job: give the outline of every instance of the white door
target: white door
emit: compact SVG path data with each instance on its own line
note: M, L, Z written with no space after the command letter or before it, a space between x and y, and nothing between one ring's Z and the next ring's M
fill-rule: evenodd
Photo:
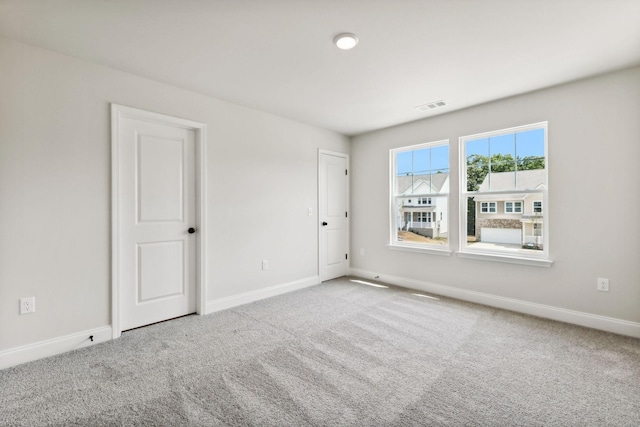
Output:
M195 176L195 130L166 123L122 116L118 121L117 135L118 163L118 251L119 329L125 330L196 312L196 235Z
M320 152L319 157L319 217L320 225L319 248L319 270L320 280L324 281L344 276L348 273L348 159L346 155L337 153Z

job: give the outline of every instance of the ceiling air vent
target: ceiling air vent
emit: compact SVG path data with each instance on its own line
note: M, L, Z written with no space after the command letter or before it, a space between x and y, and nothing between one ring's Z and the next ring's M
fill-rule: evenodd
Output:
M446 102L443 100L437 100L439 101L435 101L415 107L417 109L421 111L427 111L445 106L446 106Z

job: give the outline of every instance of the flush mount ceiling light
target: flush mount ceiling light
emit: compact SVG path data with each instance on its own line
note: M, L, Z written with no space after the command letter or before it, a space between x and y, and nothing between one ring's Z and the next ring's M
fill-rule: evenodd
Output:
M333 41L338 48L343 50L347 50L351 49L357 45L359 41L358 37L354 34L350 33L343 33L336 36Z

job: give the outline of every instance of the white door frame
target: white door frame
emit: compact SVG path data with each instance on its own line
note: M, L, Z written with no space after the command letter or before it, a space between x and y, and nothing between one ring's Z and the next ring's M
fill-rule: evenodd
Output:
M112 339L118 338L121 334L120 312L119 301L120 294L119 271L119 234L120 230L119 217L120 196L119 191L121 181L119 166L120 159L119 146L119 131L121 118L129 118L162 124L168 124L193 130L195 134L196 180L196 226L198 230L196 237L196 310L197 314L206 314L206 271L206 212L207 200L206 181L207 173L206 150L206 125L201 123L111 103L111 192L112 202L111 217L112 221L111 236L111 284L112 289L111 298L111 307Z
M350 222L351 218L350 201L350 161L349 154L322 149L318 149L317 169L318 191L318 216L317 226L318 228L318 276L319 280L322 280L321 263L322 226L320 224L321 220L320 215L323 211L321 205L320 182L321 158L323 154L335 156L344 158L348 172L346 176L346 207L348 214L346 224L346 240L347 262L347 275L350 271L351 258L347 257L350 255Z

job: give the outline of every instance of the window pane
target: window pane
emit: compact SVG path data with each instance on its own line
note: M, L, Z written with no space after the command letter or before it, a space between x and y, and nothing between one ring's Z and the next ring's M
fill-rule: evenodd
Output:
M518 169L540 169L544 168L544 160L545 156L544 149L544 129L536 129L524 132L520 132L516 134L516 155L520 163Z
M413 170L413 151L406 151L404 152L398 152L396 156L396 172L398 176L404 175L408 175L412 174Z
M467 172L467 191L477 191L479 187L484 180L489 170L489 138L465 142L465 149Z
M518 173L516 178L517 182L516 188L521 189L540 189L546 187L546 174L543 172L546 166L546 162L544 150L544 129L536 129L531 131L521 132L516 134L516 151L518 162Z
M416 150L412 151L413 153L413 175L421 175L428 174L430 169L430 151L429 147L424 149Z
M492 173L497 172L515 171L515 134L508 134L490 138L489 143L491 170Z
M516 188L516 178L515 173L516 169L515 150L515 134L508 134L489 138L490 160L490 173L482 186L482 191L498 191Z
M519 253L527 252L538 253L543 250L543 230L544 216L540 213L530 212L507 216L493 214L492 208L495 202L482 202L468 196L467 201L467 232L466 247L470 249ZM542 197L542 194L534 194L530 197ZM522 202L515 202L515 206Z
M465 150L467 157L472 155L476 155L483 156L488 158L489 154L489 138L482 138L484 139L479 139L468 141L466 143Z
M449 173L449 145L444 145L442 146L431 147L431 162L430 169L431 173L435 174L440 173Z
M418 204L418 199L414 199L411 203L407 198L396 197L394 205L394 211L395 227L397 235L397 240L400 242L429 244L443 246L448 245L448 226L447 221L448 199L447 195L427 198L428 204Z

